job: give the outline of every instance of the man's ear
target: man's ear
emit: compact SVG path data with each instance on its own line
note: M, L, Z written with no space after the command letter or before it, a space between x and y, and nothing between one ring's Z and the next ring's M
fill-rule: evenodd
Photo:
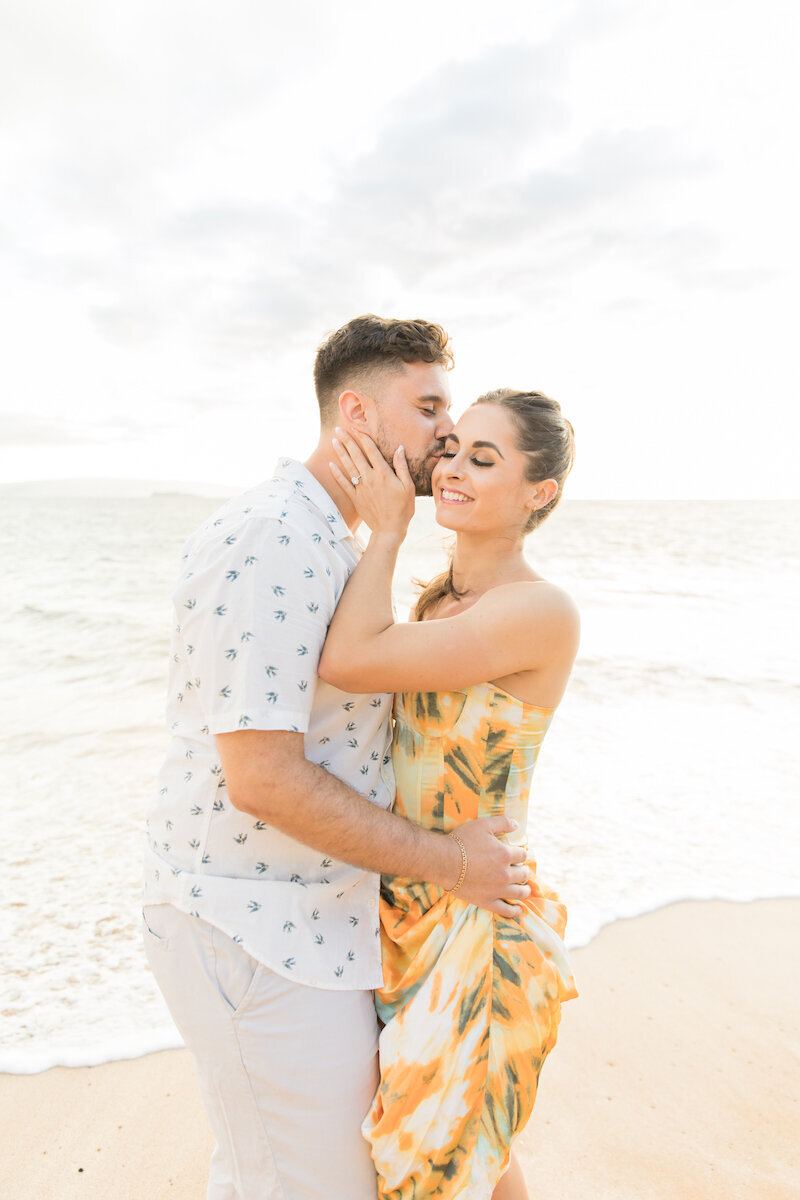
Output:
M338 406L342 427L364 433L371 434L373 430L375 408L371 399L363 394L347 389L338 396Z

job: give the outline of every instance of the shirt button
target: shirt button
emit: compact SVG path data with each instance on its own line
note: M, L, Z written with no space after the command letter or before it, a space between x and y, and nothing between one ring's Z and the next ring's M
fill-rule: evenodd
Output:
M368 901L368 906L370 909L374 909L376 907L376 903L375 899L371 898Z

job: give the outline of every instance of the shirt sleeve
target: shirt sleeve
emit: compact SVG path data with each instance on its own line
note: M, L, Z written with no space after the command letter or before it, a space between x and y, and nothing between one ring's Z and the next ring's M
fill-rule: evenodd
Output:
M214 734L244 729L307 731L322 647L337 599L337 574L326 556L324 541L315 542L309 533L292 528L288 521L264 517L252 517L214 532L202 546L189 555L174 598L184 655L191 661L195 685L193 701L200 706L207 731Z

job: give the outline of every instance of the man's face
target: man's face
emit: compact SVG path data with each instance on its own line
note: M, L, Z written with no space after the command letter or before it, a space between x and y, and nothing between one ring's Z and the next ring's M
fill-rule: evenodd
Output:
M444 449L444 440L453 428L453 422L449 414L450 394L446 371L440 364L406 363L402 372L386 372L372 390L375 407L376 428L372 436L385 459L390 463L398 446L403 445L417 496L431 496L431 474Z

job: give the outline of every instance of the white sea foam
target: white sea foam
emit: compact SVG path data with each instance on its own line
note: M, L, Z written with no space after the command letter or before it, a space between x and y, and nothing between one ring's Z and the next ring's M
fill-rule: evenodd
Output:
M583 614L582 649L569 690L542 750L532 797L530 833L543 877L560 891L569 908L568 945L583 945L605 924L684 898L749 899L800 893L793 856L799 830L795 707L799 692L795 626L800 588L796 503L567 503L529 542L529 554L545 573L574 593ZM25 1072L130 1057L181 1043L145 964L140 942L139 883L143 816L166 738L161 725L172 587L182 540L218 503L206 498L165 496L131 500L3 498L0 531L6 602L0 649L7 681L0 738L8 783L0 858L4 897L1 1071ZM442 562L441 535L424 506L406 546L399 576L398 603L411 603L410 575L430 576Z

